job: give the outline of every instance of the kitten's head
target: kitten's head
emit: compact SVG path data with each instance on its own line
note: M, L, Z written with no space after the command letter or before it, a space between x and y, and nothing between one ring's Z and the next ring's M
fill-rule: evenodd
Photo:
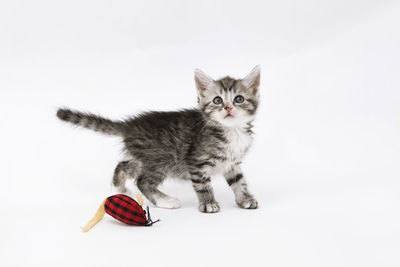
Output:
M219 80L214 80L200 70L196 69L195 74L195 81L197 86L199 107L207 118L228 127L243 126L247 123L253 120L258 107L259 99L260 69L257 65L244 79L235 79L228 76Z

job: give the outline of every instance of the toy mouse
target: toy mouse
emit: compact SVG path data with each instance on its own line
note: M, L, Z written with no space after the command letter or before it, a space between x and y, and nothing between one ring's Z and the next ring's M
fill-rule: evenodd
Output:
M98 209L94 216L85 226L81 228L83 232L88 232L92 228L104 217L105 213L109 214L116 219L120 221L130 225L145 226L150 226L155 223L160 220L152 221L149 210L149 207L147 207L147 218L146 215L146 211L144 211L142 207L143 203L143 199L140 194L136 194L137 202L132 198L126 195L121 194L117 194L109 197L104 200Z

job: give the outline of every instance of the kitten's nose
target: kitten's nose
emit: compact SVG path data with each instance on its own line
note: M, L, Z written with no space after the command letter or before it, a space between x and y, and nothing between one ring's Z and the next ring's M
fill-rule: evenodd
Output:
M231 112L232 108L231 106L225 106L224 108L228 113Z

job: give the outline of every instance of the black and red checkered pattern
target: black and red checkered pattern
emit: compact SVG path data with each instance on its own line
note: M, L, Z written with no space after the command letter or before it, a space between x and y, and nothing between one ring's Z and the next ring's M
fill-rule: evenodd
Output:
M118 220L130 225L138 225L142 226L151 225L151 221L146 219L146 213L139 204L135 200L128 196L121 194L117 194L107 198L104 206L106 213L110 215Z

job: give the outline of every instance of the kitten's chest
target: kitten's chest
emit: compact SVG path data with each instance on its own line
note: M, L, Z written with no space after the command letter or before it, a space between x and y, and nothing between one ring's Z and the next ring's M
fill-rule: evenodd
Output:
M225 145L224 149L224 153L227 159L228 163L235 163L241 161L241 160L246 153L250 147L253 140L252 136L240 129L231 129L225 131L225 136L227 140L227 142Z

